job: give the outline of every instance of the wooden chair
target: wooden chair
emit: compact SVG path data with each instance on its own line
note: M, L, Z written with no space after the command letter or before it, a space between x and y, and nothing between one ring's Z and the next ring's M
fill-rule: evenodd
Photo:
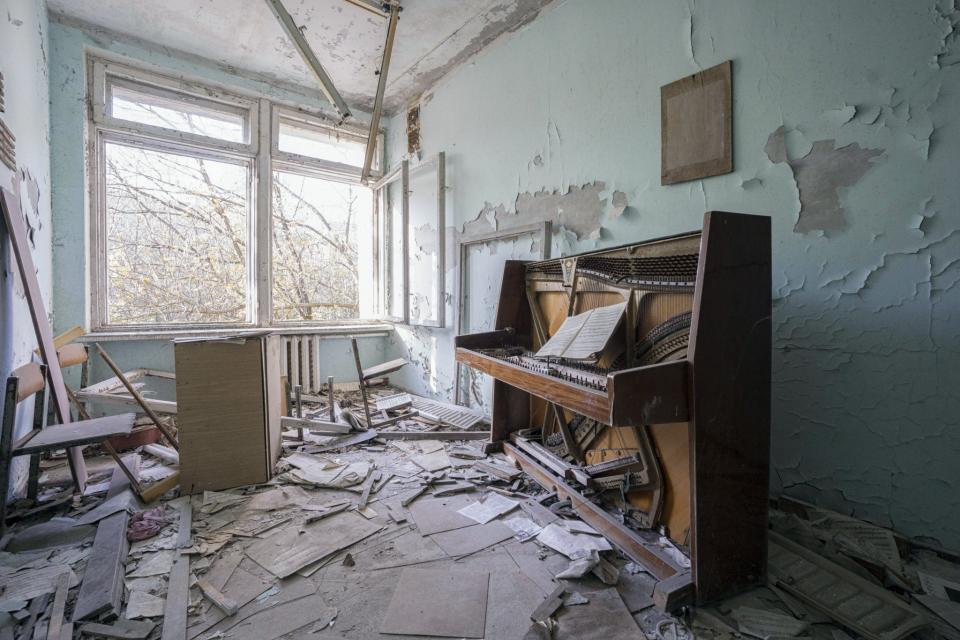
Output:
M385 419L379 422L374 422L367 393L368 387L371 381L399 370L408 362L404 359L397 359L364 369L361 362L356 338L352 337L351 342L358 378L367 430L387 426L405 417L411 417L411 414Z
M47 374L46 365L31 363L17 369L7 378L4 399L2 421L0 428L0 536L5 529L10 468L13 457L27 455L38 454L42 452L103 443L110 437L129 434L133 427L134 413L129 413L45 427L46 408ZM33 430L14 442L14 432L19 404L33 396L34 401ZM127 470L117 458L122 469Z

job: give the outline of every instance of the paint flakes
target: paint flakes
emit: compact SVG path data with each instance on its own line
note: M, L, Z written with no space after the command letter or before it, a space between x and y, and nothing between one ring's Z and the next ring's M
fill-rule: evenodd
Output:
M578 240L599 238L604 202L600 195L605 188L605 182L596 181L581 186L571 185L565 194L557 190L519 193L515 201L513 211L508 211L504 205L493 206L488 202L474 219L463 224L463 234L510 230L515 227L541 222L552 222L556 229L561 227L573 233Z
M790 158L787 153L785 128L781 126L769 136L765 149L768 157L774 164L784 162L791 168L800 196L801 209L793 231L800 233L816 231L837 231L845 229L847 225L838 189L855 185L872 167L872 159L884 153L882 149L865 148L856 143L836 148L834 139L815 141L807 154L798 158Z

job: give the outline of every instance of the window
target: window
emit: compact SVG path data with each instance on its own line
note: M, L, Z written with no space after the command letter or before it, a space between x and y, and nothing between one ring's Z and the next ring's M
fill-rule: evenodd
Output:
M273 176L273 319L280 321L325 321L353 319L361 316L359 289L361 281L359 237L371 235L372 194L369 188L295 173L278 171Z
M153 329L171 327L224 327L341 322L375 317L377 310L374 193L359 181L367 136L363 129L333 126L323 117L290 106L149 73L111 62L90 60L91 119L90 190L93 207L91 324L98 329Z
M116 325L249 322L248 290L250 205L248 190L251 172L249 164L227 162L106 141L103 147L105 172L107 323Z

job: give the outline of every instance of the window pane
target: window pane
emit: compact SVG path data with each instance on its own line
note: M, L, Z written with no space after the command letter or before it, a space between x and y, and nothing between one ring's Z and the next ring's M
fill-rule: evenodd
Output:
M107 255L107 315L109 324L227 323L248 321L248 229L250 169L246 166L111 143L105 144L106 245Z
M314 126L281 117L279 123L278 150L359 167L363 165L365 157L365 142L359 140L354 136L343 133L331 127Z
M388 184L385 191L385 236L387 255L387 266L386 293L387 313L388 317L404 320L406 289L406 282L404 278L404 245L406 241L402 205L402 184L399 180Z
M167 97L113 83L110 88L110 112L113 117L143 124L235 142L246 142L246 121L249 112L224 106L208 101L190 98L178 99L173 96Z
M368 249L359 253L358 234L371 235L372 195L369 188L278 171L273 174L273 317L279 321L326 321L358 318L360 314L360 273L371 273L371 257ZM372 284L368 281L361 284L366 288Z

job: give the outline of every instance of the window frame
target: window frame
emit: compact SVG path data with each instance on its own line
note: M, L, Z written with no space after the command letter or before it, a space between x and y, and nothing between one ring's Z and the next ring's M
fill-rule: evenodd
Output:
M402 160L399 164L372 185L374 196L374 241L376 262L374 267L377 278L377 297L379 314L384 319L395 323L408 324L409 319L409 160ZM385 250L385 243L387 219L386 214L389 208L386 204L389 191L388 187L399 180L400 186L401 201L400 208L402 234L401 238L402 269L399 275L392 273L392 255ZM388 285L396 283L397 276L402 293L401 309L393 310L391 303L391 291Z
M362 168L278 150L280 117L287 118L315 127L328 128L365 143L368 131L361 125L336 125L336 119L324 112L285 101L265 98L252 93L145 69L100 56L88 55L86 64L88 100L85 179L87 183L89 229L86 276L88 326L97 333L167 333L171 331L238 330L258 328L293 329L307 327L355 326L377 321L377 317L332 321L277 321L272 315L272 181L274 169L363 187L359 179ZM105 145L112 142L159 151L249 165L248 197L250 209L248 217L247 313L245 322L217 323L109 324L106 240ZM116 118L110 114L110 90L115 85L162 98L245 115L245 141L237 142ZM375 301L380 299L379 248L374 238ZM384 135L382 129L377 136L376 166L382 166ZM383 174L376 170L371 173L374 181ZM372 224L376 228L376 196Z

